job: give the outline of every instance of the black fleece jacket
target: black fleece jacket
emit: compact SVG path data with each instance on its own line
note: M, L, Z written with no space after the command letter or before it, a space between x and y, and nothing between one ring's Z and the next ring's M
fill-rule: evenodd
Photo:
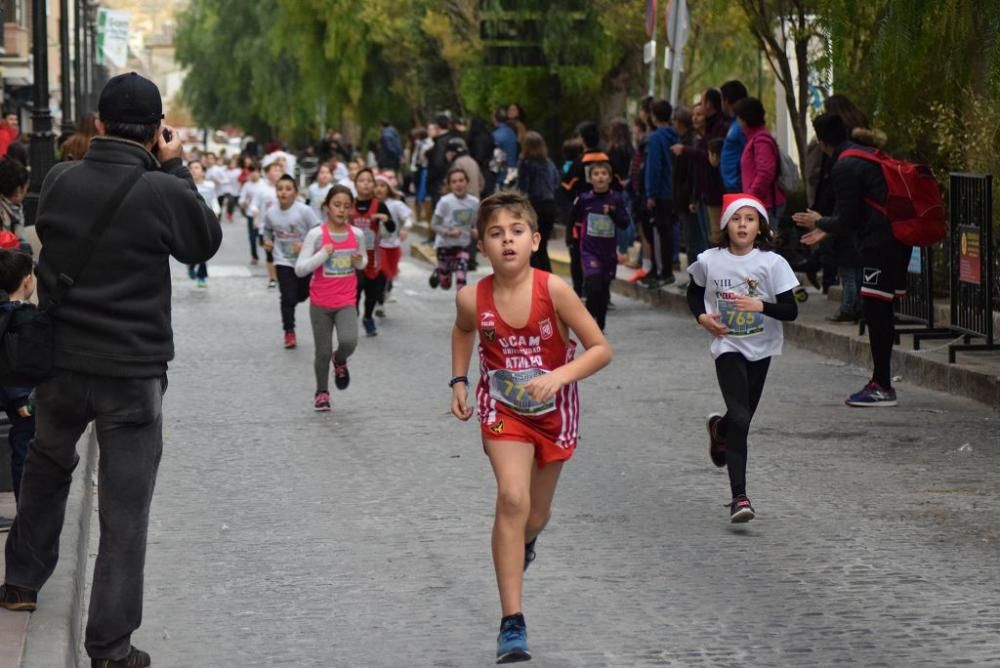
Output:
M43 184L35 228L42 243L38 270L39 298L44 301L89 232L105 202L134 168L141 165L147 172L136 182L60 307L55 312L55 367L111 377L145 378L163 375L174 353L171 319L171 288L170 255L185 263L202 263L211 258L220 246L222 234L218 219L197 192L189 171L178 158L161 165L149 151L135 142L109 137L96 137L83 160L58 164L49 172Z
M853 238L859 250L884 248L895 242L888 219L873 208L865 203L866 198L881 204L887 199L887 189L880 165L855 157L840 158L841 154L848 149L858 149L868 152L875 152L873 147L849 141L837 147L834 153L836 161L833 166L831 179L835 197L834 212L820 219L817 224L818 228L830 234L846 234Z

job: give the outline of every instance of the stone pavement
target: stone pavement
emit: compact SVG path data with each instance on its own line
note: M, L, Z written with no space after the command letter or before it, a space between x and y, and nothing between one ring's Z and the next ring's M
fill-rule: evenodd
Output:
M847 410L838 399L864 384L866 371L791 347L774 364L751 438L749 488L759 519L738 529L727 522L727 476L709 464L702 416L722 406L705 335L685 318L619 296L607 330L617 356L610 367L581 386L583 440L559 487L552 524L538 543L538 559L527 576L525 606L537 666L895 666L1000 665L1000 418L981 404L901 383L899 409ZM406 260L378 338L363 340L351 362L352 386L334 394L333 414L313 414L312 344L305 305L299 307L299 349L282 350L277 291L267 290L259 268L246 270L243 225L229 225L206 290L197 290L177 266L174 297L177 352L165 405L165 449L150 525L144 622L132 640L162 666L492 666L499 610L489 551L494 483L474 425L460 423L448 415L449 339L455 294L429 290L425 265Z

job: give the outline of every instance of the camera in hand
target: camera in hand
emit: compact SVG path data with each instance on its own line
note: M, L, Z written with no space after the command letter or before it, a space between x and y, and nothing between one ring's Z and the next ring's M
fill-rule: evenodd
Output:
M164 141L169 143L172 139L172 133L169 129L165 128L162 129L162 134Z

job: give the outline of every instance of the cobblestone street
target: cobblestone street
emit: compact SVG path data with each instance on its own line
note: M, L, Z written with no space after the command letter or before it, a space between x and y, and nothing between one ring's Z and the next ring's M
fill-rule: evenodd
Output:
M759 518L739 528L729 524L727 474L709 463L703 416L723 408L705 335L692 321L616 296L607 331L617 357L609 368L581 385L583 439L559 486L552 523L538 542L538 558L526 578L525 611L535 666L1000 666L1000 417L981 404L899 383L900 408L871 411L845 408L842 400L866 381L867 371L790 347L774 363L750 437L749 491ZM363 339L350 363L352 386L334 394L332 414L313 413L312 340L306 304L298 307L298 350L282 350L277 290L267 290L262 268L247 268L245 225L223 223L227 239L209 268L209 288L200 291L175 264L174 321L177 349L165 405L165 447L151 518L143 627L132 638L160 666L449 666L492 666L500 611L489 553L494 481L474 423L462 424L448 414L449 338L455 294L429 290L426 266L407 259L376 339Z

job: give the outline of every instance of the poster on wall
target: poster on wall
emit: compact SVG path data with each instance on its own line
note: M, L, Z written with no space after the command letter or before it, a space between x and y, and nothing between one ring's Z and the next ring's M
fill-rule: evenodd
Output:
M979 227L971 226L959 226L960 237L959 260L959 281L976 285L981 285L981 240Z
M112 10L101 7L98 11L98 19L96 45L97 49L97 64L102 65L107 65L120 68L126 66L128 54L128 41L130 22L130 14L127 12Z

